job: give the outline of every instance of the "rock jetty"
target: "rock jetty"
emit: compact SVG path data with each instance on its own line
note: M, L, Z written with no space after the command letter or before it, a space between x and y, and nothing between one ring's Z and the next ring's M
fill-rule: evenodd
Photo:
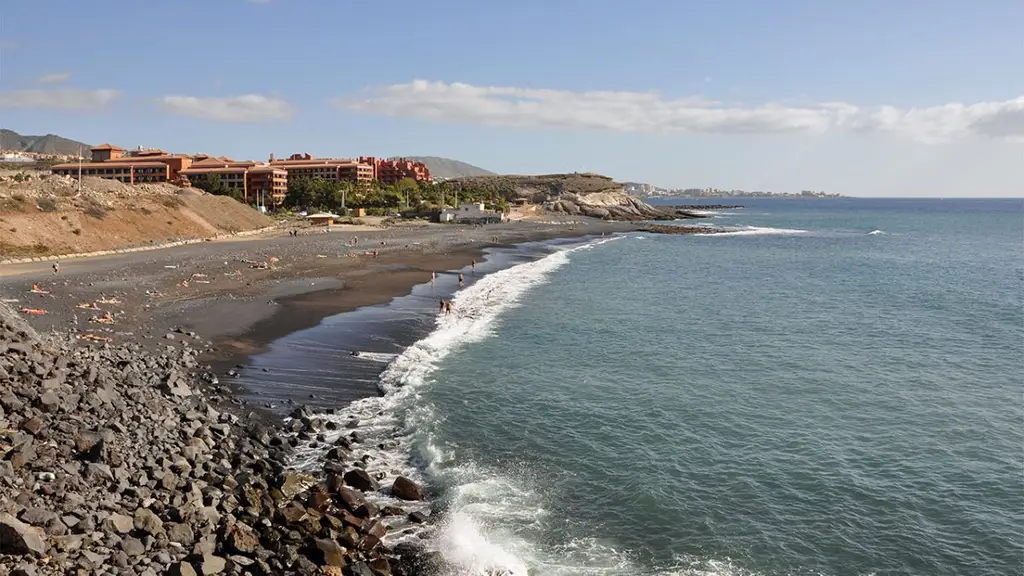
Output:
M714 227L688 226L662 225L651 224L651 225L643 226L640 230L658 234L685 235L694 235L719 234L727 232L727 229Z
M409 543L390 548L383 544L389 530L385 517L408 516L408 522L425 522L426 516L392 507L381 510L368 501L364 492L378 489L377 481L348 457L359 443L351 435L338 441L322 476L286 468L289 451L300 442L317 442L322 424L299 408L285 430L262 415L243 412L209 374L203 379L196 352L186 342L170 342L162 352L148 352L135 345L88 347L59 336L42 337L0 303L0 575L99 575L326 574L366 576L434 575L441 566L439 558ZM404 477L389 487L393 495L409 500L423 499L423 489Z

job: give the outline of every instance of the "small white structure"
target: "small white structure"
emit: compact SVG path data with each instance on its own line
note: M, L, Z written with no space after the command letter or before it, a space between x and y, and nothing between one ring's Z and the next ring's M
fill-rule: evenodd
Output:
M37 161L33 158L14 153L7 153L0 156L0 161L8 163L23 163L27 164L36 162Z
M335 220L341 218L338 215L326 212L321 212L306 216L306 218L313 226L325 226L329 227L334 224Z
M439 217L440 222L452 222L454 221L472 223L500 223L503 219L503 214L496 211L486 210L484 203L463 203L457 208L443 209Z

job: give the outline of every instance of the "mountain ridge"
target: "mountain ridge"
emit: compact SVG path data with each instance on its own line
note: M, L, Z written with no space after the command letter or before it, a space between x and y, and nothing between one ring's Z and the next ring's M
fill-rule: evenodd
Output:
M86 153L91 145L53 134L39 135L23 135L8 129L0 129L0 149L41 154L66 155L78 155L80 151Z
M405 156L406 159L423 163L429 168L432 178L437 179L450 179L479 176L496 176L496 173L461 161L447 158L432 156Z

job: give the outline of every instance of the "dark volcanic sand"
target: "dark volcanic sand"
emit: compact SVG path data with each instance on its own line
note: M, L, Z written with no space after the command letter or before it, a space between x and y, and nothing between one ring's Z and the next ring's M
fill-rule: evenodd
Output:
M325 317L362 307L389 302L394 297L408 294L413 286L429 281L432 270L441 273L481 260L485 246L635 230L636 224L588 220L586 225L511 223L479 227L444 225L400 226L384 229L350 231L338 226L332 231L293 238L283 234L252 239L210 242L148 252L62 262L60 274L54 277L48 262L0 266L0 294L16 311L22 307L46 309L46 316L24 316L37 330L74 330L112 339L113 343L134 341L155 346L178 346L184 339L199 347L203 340L215 344L205 357L219 372L263 350L269 342L296 331L317 325ZM100 310L79 309L75 306L105 297L119 300L119 304L97 304ZM253 268L246 262L266 261L270 255L278 259L269 270ZM110 311L114 324L95 323L89 320ZM39 295L28 292L35 281L51 294ZM346 245L354 235L360 239L357 248ZM377 259L365 254L377 249ZM195 332L195 338L182 333Z

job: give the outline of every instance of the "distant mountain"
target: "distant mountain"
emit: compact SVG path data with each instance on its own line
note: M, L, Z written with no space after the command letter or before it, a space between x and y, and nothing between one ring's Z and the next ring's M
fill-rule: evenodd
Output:
M432 178L439 179L451 179L464 177L497 175L495 173L460 161L445 158L429 156L413 157L404 157L413 161L422 162L429 168Z
M0 149L43 154L68 155L77 155L81 149L87 155L90 145L51 134L41 136L21 135L13 131L5 129L0 129Z

